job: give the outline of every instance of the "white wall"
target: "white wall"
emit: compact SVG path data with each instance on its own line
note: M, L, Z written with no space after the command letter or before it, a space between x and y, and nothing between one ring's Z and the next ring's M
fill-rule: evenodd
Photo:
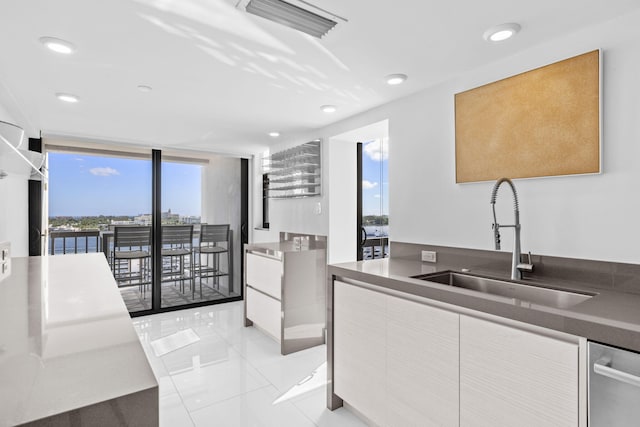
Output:
M329 174L329 219L328 242L328 263L335 263L356 261L357 205L356 201L357 195L356 182L357 178L356 161L357 163L356 141L343 140L332 138L327 141L329 145L329 161L331 173Z
M327 236L329 221L328 208L329 180L327 171L329 151L328 139L324 139L321 144L322 196L294 199L270 199L269 208L270 230L253 230L252 242L261 242L278 241L280 231L321 235ZM252 215L254 222L253 227L260 225L259 221L260 209L255 207L262 204L262 172L261 163L259 158L260 154L257 154L253 172L253 185L254 189L253 196L254 215ZM275 152L317 139L317 135L309 134L274 147L270 152ZM317 213L317 204L320 204L320 214Z
M255 243L278 241L280 231L323 235L328 237L328 262L333 263L352 261L356 259L355 231L356 227L356 141L326 137L322 142L322 196L297 199L269 199L270 229L266 230L255 229L261 225L262 211L262 163L261 154L256 154L253 170L253 212L251 216L254 223L250 241ZM275 152L316 138L307 135L292 143L279 145L270 151Z
M493 183L455 184L454 94L468 89L599 48L603 49L603 173L599 175L532 179L515 181L520 198L523 250L541 254L636 263L640 263L640 246L636 243L640 232L640 199L637 188L640 183L640 35L640 11L535 47L480 69L471 70L437 86L322 129L314 135L326 138L384 119L389 119L390 236L392 240L485 249L493 248L489 198ZM272 224L280 229L305 228L327 235L329 223L309 217L309 200L290 201L285 210L275 207L271 216ZM507 188L501 188L498 204L498 220L505 225L512 222L511 202ZM510 229L503 231L503 250L510 250L512 235ZM333 165L325 165L325 171L333 172ZM309 220L312 226L302 227Z
M13 256L28 256L28 177L11 174L4 179L0 179L0 241L10 241L12 246L12 252ZM4 107L0 103L0 120L20 125L11 116Z

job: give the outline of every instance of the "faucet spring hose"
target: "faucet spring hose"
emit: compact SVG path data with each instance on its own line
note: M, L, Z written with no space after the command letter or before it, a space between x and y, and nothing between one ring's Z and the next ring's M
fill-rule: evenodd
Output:
M505 182L510 185L513 192L514 200L514 210L519 212L519 204L518 199L517 192L513 183L509 178L500 178L495 184L492 191L490 203L495 206L498 190L502 183ZM494 211L494 223L495 221L495 209Z

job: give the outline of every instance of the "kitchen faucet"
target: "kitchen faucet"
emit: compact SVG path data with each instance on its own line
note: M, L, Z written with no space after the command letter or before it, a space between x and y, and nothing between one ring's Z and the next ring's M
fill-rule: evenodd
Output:
M500 251L500 234L499 229L502 227L514 227L514 245L512 257L511 280L522 280L522 271L530 272L533 271L533 265L531 262L531 254L529 251L529 256L528 263L521 263L521 249L520 234L521 226L519 220L519 207L517 193L514 185L510 179L506 178L500 178L494 186L491 195L491 202L494 221L492 225L494 232L495 249ZM505 182L512 188L514 203L514 225L499 225L496 218L495 206L498 190L500 185Z

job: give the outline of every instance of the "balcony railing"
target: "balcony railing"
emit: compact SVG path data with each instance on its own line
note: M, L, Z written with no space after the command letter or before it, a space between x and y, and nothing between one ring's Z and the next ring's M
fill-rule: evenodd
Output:
M53 255L73 253L81 253L98 252L102 250L101 245L101 236L99 230L83 230L81 231L53 231L49 232L50 239L49 254Z
M49 232L49 249L48 253L51 255L98 252L102 251L109 260L114 246L112 240L114 226L110 226L108 230L103 231L95 229L88 229L76 231L72 230L52 231ZM200 230L200 223L194 225L193 239L195 246L199 238Z
M366 260L381 258L386 258L389 254L389 240L387 236L383 237L368 237L366 241L362 245L363 259Z

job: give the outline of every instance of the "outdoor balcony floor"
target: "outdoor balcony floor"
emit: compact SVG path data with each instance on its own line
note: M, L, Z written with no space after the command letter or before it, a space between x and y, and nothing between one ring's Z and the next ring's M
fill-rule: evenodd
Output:
M187 281L184 286L184 292L181 292L180 281L170 281L162 283L161 300L161 308L180 306L188 304L218 300L241 296L236 292L229 293L226 277L220 281L219 288L216 288L212 279L203 279L202 284L202 298L200 295L200 287L196 278L195 293L193 294ZM134 312L146 310L151 310L152 296L149 284L146 293L143 295L138 286L124 287L120 287L120 292L129 312Z

